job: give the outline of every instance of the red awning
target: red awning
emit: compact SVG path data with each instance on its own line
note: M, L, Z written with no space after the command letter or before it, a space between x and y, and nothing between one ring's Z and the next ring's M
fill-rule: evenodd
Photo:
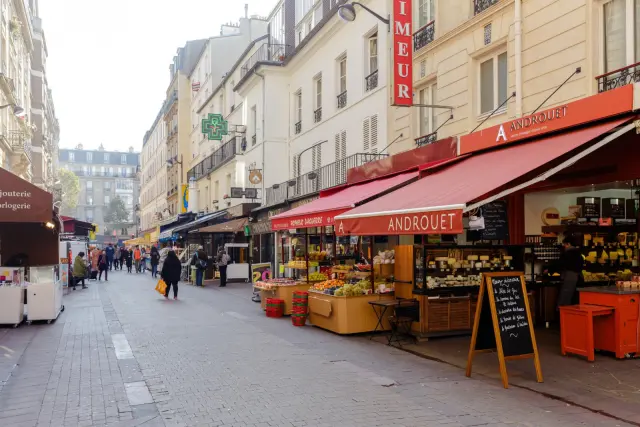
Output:
M329 226L333 225L335 216L352 209L359 203L363 203L377 195L385 193L398 187L418 177L418 172L410 172L361 184L350 186L337 192L271 218L273 231L291 229Z
M462 215L466 210L467 204L517 179L574 150L622 124L629 119L621 119L520 145L516 145L498 150L471 156L406 186L342 214L335 219L337 234L371 235L410 234L458 234L463 232Z
M3 168L0 168L0 223L8 222L25 223L44 223L53 221L53 198L52 194L47 192Z

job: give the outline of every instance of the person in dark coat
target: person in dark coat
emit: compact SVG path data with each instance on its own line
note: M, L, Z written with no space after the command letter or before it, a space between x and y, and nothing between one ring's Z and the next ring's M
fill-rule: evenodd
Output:
M194 254L191 260L191 265L196 266L196 281L195 286L202 287L203 285L204 273L207 267L208 263L208 257L205 252L203 247L199 246L198 250Z
M120 269L123 270L126 264L128 254L128 250L123 246L120 251Z
M577 304L578 300L576 291L584 282L582 271L584 266L584 258L576 242L578 238L575 236L567 236L563 241L564 249L559 259L553 263L547 272L556 272L561 274L562 278L562 283L560 287L557 302L558 307Z
M151 273L153 278L157 278L157 272L160 259L160 254L158 250L154 245L151 249L150 255Z
M98 280L101 281L101 278L104 271L105 277L105 281L109 281L108 280L109 258L105 250L103 250L98 257L98 267L99 275Z
M163 265L161 273L161 277L167 285L165 294L165 298L168 300L170 288L173 286L174 300L178 300L178 283L180 279L182 265L175 252L176 251L169 251Z
M129 249L128 250L124 250L125 256L125 260L127 268L128 273L132 273L133 259L133 250Z

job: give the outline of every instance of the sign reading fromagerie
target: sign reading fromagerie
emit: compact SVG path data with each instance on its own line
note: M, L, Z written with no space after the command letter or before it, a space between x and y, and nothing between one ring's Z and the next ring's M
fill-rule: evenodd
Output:
M337 235L376 235L445 234L459 234L463 232L462 215L462 210L455 210L433 211L402 214L380 215L376 216L336 218L335 230Z
M296 229L301 228L324 227L334 225L335 217L349 209L341 209L325 212L315 213L282 218L276 219L272 219L271 223L273 231Z

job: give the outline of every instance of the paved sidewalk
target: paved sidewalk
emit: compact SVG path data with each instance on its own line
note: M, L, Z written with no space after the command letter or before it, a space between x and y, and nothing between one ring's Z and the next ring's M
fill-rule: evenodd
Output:
M312 327L294 328L288 318L268 320L252 300L250 285L233 283L226 289L180 285L180 301L166 301L154 292L155 282L148 276L113 272L108 283L92 284L89 290L72 292L65 300L67 310L55 324L23 326L16 330L0 329L0 357L19 365L11 369L11 362L0 362L0 374L12 372L0 391L0 426L164 426L477 426L627 426L621 422L520 389L503 390L498 382L485 378L466 379L462 370L445 364L434 362L362 338L342 337Z

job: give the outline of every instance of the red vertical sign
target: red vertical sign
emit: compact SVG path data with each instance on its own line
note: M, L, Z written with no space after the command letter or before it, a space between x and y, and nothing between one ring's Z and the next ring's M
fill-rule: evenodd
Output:
M393 74L394 78L393 87L393 104L403 106L411 106L413 102L412 61L412 0L393 0L393 17L392 21L393 41Z

